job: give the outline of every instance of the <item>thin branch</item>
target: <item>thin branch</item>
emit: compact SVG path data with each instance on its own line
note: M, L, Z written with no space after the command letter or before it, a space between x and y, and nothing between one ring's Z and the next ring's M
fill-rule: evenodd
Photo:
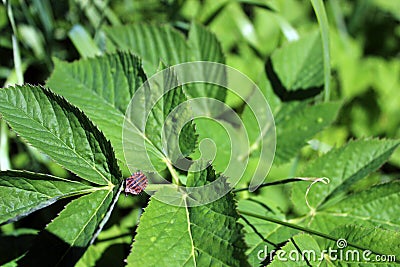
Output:
M257 190L261 189L259 188L270 186L284 184L290 183L298 181L304 181L304 178L290 178L282 180L266 183L264 183L259 186ZM247 186L246 188L242 188L236 189L233 190L234 193L244 191L248 191L249 189Z
M277 248L278 246L278 245L270 241L263 237L263 236L249 220L248 222L248 219L241 215L240 216L250 227L260 238L261 239L265 242L273 246L275 247L273 248Z
M245 215L264 220L270 222L274 223L291 228L297 230L302 231L306 233L320 237L336 242L339 238L314 230L308 228L293 224L273 218L266 216L261 215L246 211L242 210L238 210L241 215ZM363 250L369 250L375 254L380 254L370 249L353 243L347 242L348 246L349 246Z
M303 255L301 250L300 248L296 243L293 238L294 237L290 238L291 241L294 246L298 252L302 255ZM306 261L307 265L307 266L312 267L312 266L307 258L308 257L304 257L302 258Z

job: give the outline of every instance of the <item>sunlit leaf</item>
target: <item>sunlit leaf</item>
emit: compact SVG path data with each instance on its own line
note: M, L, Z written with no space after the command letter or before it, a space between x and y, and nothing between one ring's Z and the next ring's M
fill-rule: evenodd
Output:
M237 223L238 215L235 210L235 203L230 193L216 201L206 205L195 207L187 207L187 199L181 198L183 207L172 206L152 198L141 219L133 245L132 251L127 260L129 266L154 265L165 266L169 265L182 266L246 266L244 252L245 246L242 238L242 226ZM191 186L204 184L207 180L211 181L216 178L214 172L210 167L193 176L188 177L187 185ZM162 189L155 194L163 194Z
M25 85L0 89L0 111L3 117L20 136L34 146L48 155L58 163L83 178L93 183L101 185L116 184L121 177L119 169L114 158L114 153L109 142L105 139L103 135L80 110L70 104L63 98L42 87L36 86Z

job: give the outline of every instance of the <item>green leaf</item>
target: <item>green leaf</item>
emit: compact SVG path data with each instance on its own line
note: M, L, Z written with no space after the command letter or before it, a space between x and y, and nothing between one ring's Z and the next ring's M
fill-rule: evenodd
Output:
M354 217L349 219L348 225L355 219L359 220L360 224L370 224L385 228L393 228L392 230L400 231L400 218L397 216L398 212L398 208L392 203L399 203L400 195L400 181L395 181L375 186L369 189L349 196L338 203L324 210L324 212L341 217L342 221L346 220L349 217Z
M71 40L81 56L85 58L88 57L93 57L102 53L95 43L84 27L78 24L73 26L71 30L69 31L68 35Z
M153 197L141 218L131 253L127 258L128 266L168 266L172 265L177 266L247 266L244 254L245 247L242 237L242 226L237 223L238 215L235 209L235 203L232 194L228 194L218 200L206 205L195 207L187 207L187 198L180 199L182 207L173 206L161 202ZM210 167L196 174L190 173L187 180L189 186L199 186L217 178ZM156 193L155 197L159 194L167 193L167 189L163 188Z
M223 63L225 60L220 44L215 35L202 26L196 23L192 23L190 28L188 40L186 40L183 34L168 25L136 24L120 26L104 27L104 31L118 49L122 50L131 51L138 55L142 58L145 71L148 75L152 75L157 71L157 67L160 61L168 65L173 65L190 61L210 61ZM154 49L147 49L150 47Z
M364 191L350 195L334 205L319 209L311 216L306 216L301 222L311 228L326 232L330 232L339 225L352 224L357 220L357 224L370 227L377 226L382 228L400 231L400 220L398 216L399 209L392 203L398 203L400 200L400 182L393 182L376 186Z
M324 96L325 101L329 101L330 97L330 89L331 69L330 52L330 48L329 27L328 20L323 1L321 0L311 0L312 5L317 17L320 30L321 38L322 43L321 43L323 54L324 78L324 86L325 98Z
M319 266L320 262L321 249L315 239L309 235L305 234L299 234L290 239L291 240L280 249L281 252L276 253L281 256L282 260L275 256L272 261L268 266L274 267L281 266L311 266ZM271 255L267 254L267 260L272 260L269 256ZM307 260L303 259L302 256L303 254ZM305 254L304 251L309 251Z
M190 29L187 41L182 34L166 24L162 26L143 24L136 24L113 27L105 27L104 29L107 35L118 49L134 52L142 58L145 72L150 76L156 72L160 61L169 66L185 62L200 61L208 61L222 63L226 61L220 44L215 35L202 26L196 23L192 23ZM224 101L226 93L224 89L217 88L217 86L210 84L199 83L186 85L185 92L192 98L204 96ZM214 76L213 80L221 80L221 84L225 80L224 73L200 67L196 71L201 72L198 77L207 77ZM206 110L211 107L205 106Z
M197 23L192 23L190 29L188 39L187 41L190 49L189 51L190 53L188 59L194 61L209 61L222 63L225 62L225 57L222 51L220 43L214 34L205 27Z
M163 96L162 101L158 101L152 109L146 121L146 135L158 149L169 157L173 163L177 161L181 152L183 156L189 155L193 150L196 144L196 135L194 125L190 122L192 113L190 107L184 103L187 99L182 87L178 87L173 90L166 92L167 89L174 88L178 83L176 74L172 68L165 68L162 75L163 86L153 86L150 88L152 95L157 91L156 95ZM147 102L143 107L144 111L151 102L151 96L146 96L147 91L144 96ZM133 117L140 115L136 108L131 115ZM162 127L166 144L163 143ZM181 138L177 139L178 135ZM139 101L141 102L142 96Z
M319 239L318 241L310 235L300 234L295 236L275 254L273 260L269 266L364 266L398 266L399 262L394 262L393 259L398 259L400 250L399 233L376 228L368 228L351 225L340 227L333 232L333 236L338 236L340 240L341 248L339 248L337 242L325 239ZM382 256L394 256L391 261L387 260L378 260L377 255ZM349 244L355 244L359 248L354 248ZM270 255L267 253L267 259L270 260ZM347 242L344 246L342 242Z
M303 102L293 102L286 104L281 104L275 115L276 139L276 149L274 161L275 164L282 164L287 162L299 153L299 150L316 134L332 123L335 120L341 103L335 102L322 103L310 106ZM256 119L249 108L245 108L242 117L244 123L249 137L250 145L250 155L254 156L258 155L259 145L262 140L258 137L260 131Z
M323 236L326 232L332 237L342 238L344 236L333 231L337 227L356 222L360 225L371 227L382 227L399 231L398 209L393 203L399 202L400 192L400 182L393 182L376 186L364 191L352 194L344 198L343 193L348 193L354 183L376 169L388 159L399 142L390 140L365 140L348 143L344 148L334 149L307 166L301 175L308 177L327 177L331 178L331 183L327 185L314 184L308 195L308 199L315 208L310 211L305 202L305 193L310 183L297 183L293 185L292 200L296 209L302 216L289 221L297 224L299 228L303 225L303 231L311 233L322 233L316 235ZM245 216L254 228L247 228L246 240L253 250L249 250L249 259L253 262L257 262L256 254L266 246L269 252L275 247L267 242L273 240L270 233L276 233L280 237L285 237L283 224L275 225L276 229L268 229L268 222L255 218ZM373 247L357 240L348 239L349 243L353 244L360 248L370 249L375 252L382 253L382 251L372 249ZM251 208L256 204L252 203L245 206L240 206L240 210L251 211L256 214L260 214L260 208ZM317 206L313 205L317 200L326 201ZM290 262L289 266L297 266L298 262ZM276 265L288 264L276 260ZM339 195L330 199L327 195ZM328 247L321 246L321 250ZM239 203L243 205L243 200ZM262 229L267 229L264 233ZM262 238L257 233L261 233ZM285 238L290 238L290 234Z
M267 101L273 114L276 115L276 113L280 111L282 104L282 102L278 96L274 92L272 86L265 73L262 73L258 79L257 84Z
M208 61L220 63L225 63L225 57L222 51L221 45L215 35L209 31L203 26L196 23L192 23L190 28L188 40L189 55L186 61ZM188 84L186 91L190 97L194 98L199 97L207 97L223 101L226 96L226 90L212 84L206 83L196 83L192 84ZM222 72L206 68L204 67L196 70L197 71L201 70L202 74L195 74L214 81L219 81L223 85L226 78ZM206 110L210 107L205 106ZM209 77L213 76L213 78Z
M101 230L107 220L115 202L119 195L119 188L115 187L107 190L99 190L88 195L79 198L69 203L65 208L38 236L28 253L18 263L22 265L36 266L42 264L44 258L49 266L73 266L83 254L89 244L93 242L96 236L97 232Z
M19 135L35 147L39 149L51 157L55 161L84 179L99 185L117 184L121 176L115 158L114 153L110 144L103 135L81 111L70 104L63 98L42 87L36 86L26 85L0 89L0 110L3 117Z
M392 231L379 228L375 227L366 227L354 225L347 225L339 227L332 232L332 234L346 240L348 244L358 244L356 245L365 249L363 250L370 250L373 254L388 255L394 255L399 263L400 255L400 233L397 231ZM326 241L325 244L333 246L332 242ZM346 248L351 248L351 245L350 245Z
M140 60L135 56L130 53L115 53L115 54L78 61L71 63L60 61L55 59L55 68L47 83L50 88L57 93L64 96L69 101L84 111L87 116L102 130L104 134L111 142L116 154L119 164L125 175L128 173L123 152L122 141L122 129L126 110L133 95L146 79L142 69Z
M52 176L18 171L6 171L4 172L0 172L0 190L2 197L0 200L0 224L12 222L17 220L37 210L45 207L57 201L58 199L89 192L94 188L77 182Z
M303 37L297 41L289 43L285 46L276 50L271 57L273 67L285 89L289 91L304 90L313 87L317 87L322 85L324 81L322 45L320 35L317 33L313 33L312 35Z
M337 102L330 102L317 104L309 106L305 103L299 102L294 103L283 104L279 112L275 116L275 122L277 137L277 144L275 156L275 164L281 164L287 162L299 153L299 150L314 136L332 123L336 118L341 104Z
M176 79L172 71L164 71L162 86L154 84L144 86L142 91L137 91L146 79L139 58L128 52L119 52L99 57L78 61L71 63L56 61L56 67L47 84L55 91L61 94L74 104L83 110L87 115L104 133L111 142L116 152L119 164L126 174L128 173L127 164L132 165L131 169L145 169L149 166L141 161L146 161L148 154L152 163L157 170L165 169L166 157L173 163L177 160L172 156L181 155L170 150L165 150L162 141L162 128L168 114L187 99L180 86L168 92L157 102L157 97L162 95L166 89L173 88L171 84L176 84ZM166 123L165 131L168 142L168 148L178 149L178 144L169 142L181 134L182 138L181 147L182 152L185 156L195 148L194 127L190 123L183 127L184 119L190 117L190 111L188 106L183 106L179 108L180 115L177 120L170 124ZM81 93L75 93L78 87ZM183 112L188 116L182 116ZM134 102L130 103L132 97Z
M268 255L263 255L267 250L267 254L273 250L276 250L291 237L299 231L281 225L247 215L243 215L239 222L244 224L245 240L248 247L246 253L248 256L249 263L253 266L259 266L261 261L258 256L264 257ZM264 203L257 201L250 200L240 200L238 204L239 210L244 210L258 214L271 216L280 220L285 220L285 215L276 210L271 210L267 209Z
M349 143L345 146L337 149L333 149L326 154L318 158L312 163L307 165L300 175L303 177L326 177L330 179L330 183L327 185L319 183L314 184L307 197L310 204L314 209L311 213L334 204L336 200L341 198L351 185L376 170L387 160L399 144L399 141L391 140L375 140L368 140L354 141ZM292 199L294 206L298 213L305 214L310 211L305 202L305 193L309 184L301 183L293 184L292 195Z
M131 51L140 56L143 61L143 67L146 73L150 76L156 72L159 62L162 61L168 65L172 65L185 62L189 55L189 48L183 35L168 25L159 26L144 24L133 24L135 25L130 25L107 27L103 28L106 34L111 40L117 49L128 51Z
M182 34L169 26L161 26L142 24L137 24L113 27L105 27L104 29L107 35L117 49L131 51L138 55L142 58L145 71L149 76L155 73L160 61L166 65L174 65L179 63L195 61L209 61L223 63L225 60L221 47L215 35L199 24L192 23L190 29L187 41ZM195 83L185 84L184 89L189 98L206 97L224 101L226 94L225 90L213 84ZM196 67L196 72L199 78L205 77L210 80L219 81L223 85L226 78L223 71L206 68L199 63ZM215 103L207 101L207 103L201 104L198 109L207 114L214 114L218 109ZM158 163L154 159L152 162L156 169L160 169L166 159L162 159ZM125 147L132 147L131 145L139 143L132 138ZM159 148L159 142L150 139L155 146ZM195 146L189 146L186 151L192 151ZM186 138L188 143L191 144L190 138ZM203 128L207 129L209 125L205 124ZM161 156L158 152L155 158ZM177 147L172 144L169 147ZM186 130L181 133L185 135ZM197 110L197 106L192 109ZM191 103L195 105L196 101ZM152 132L146 130L146 133ZM180 142L181 145L186 142ZM171 152L168 157L171 158ZM132 151L132 154L137 152ZM182 151L185 156L185 151Z
M188 99L179 85L173 68L167 68L147 82L144 87L135 94L126 113L123 132L124 137L123 141L125 157L131 170L137 168L150 171L160 171L166 168L166 164L175 163L180 159L187 156L194 150L196 143L196 137L194 125L191 123L192 115L190 106L184 102Z
M216 122L210 119L202 118L196 118L195 121L196 128L196 132L199 136L200 147L190 156L194 159L197 159L201 157L204 160L208 160L213 162L213 166L217 172L221 172L225 171L230 162L231 155L232 151L231 145L231 141L232 136L229 136L226 130L226 127L232 127L231 125L225 122L221 121ZM207 141L212 140L212 143Z

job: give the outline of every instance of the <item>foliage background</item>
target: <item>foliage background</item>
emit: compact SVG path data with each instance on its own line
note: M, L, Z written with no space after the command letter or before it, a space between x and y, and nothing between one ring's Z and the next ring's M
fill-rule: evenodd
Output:
M138 22L167 23L186 33L192 20L204 25L216 35L224 51L227 64L238 69L262 86L265 84L265 62L277 48L282 46L296 36L307 36L318 29L318 24L310 2L293 0L249 1L122 1L85 1L81 0L59 1L42 0L20 1L14 0L8 5L0 5L0 84L9 85L23 81L32 84L44 84L53 70L53 58L71 61L84 57L102 53L102 26ZM331 99L339 101L342 105L336 121L330 126L319 133L288 162L274 166L268 178L270 182L299 175L311 159L318 157L331 147L340 147L349 140L367 137L400 138L400 5L398 1L373 0L342 1L330 0L324 2L328 13L330 33L332 76L331 83ZM148 199L144 194L139 197L120 198L110 219L95 244L79 262L78 266L94 265L99 266L122 265L129 252L135 225ZM24 142L1 120L0 153L0 169L18 169L50 174L67 179L73 175ZM10 260L26 251L37 232L47 225L70 199L64 199L15 223L1 226L0 256L13 251L16 255L8 255ZM372 185L399 179L400 169L400 150L396 150L390 159L380 169L354 185L353 191L359 191ZM271 207L279 207L280 212L291 215L292 211L288 197L288 186L267 187L256 195L251 197ZM228 95L226 102L239 111L242 103L232 95ZM250 197L243 192L242 198Z

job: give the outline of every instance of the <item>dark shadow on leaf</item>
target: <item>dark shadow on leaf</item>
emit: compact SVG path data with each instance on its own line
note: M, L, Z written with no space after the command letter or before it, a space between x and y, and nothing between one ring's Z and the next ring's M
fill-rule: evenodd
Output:
M36 235L32 234L20 234L22 235L14 236L9 235L7 236L1 236L0 239L0 265L2 265L15 259L23 255L29 248L33 241Z
M15 222L15 228L26 228L35 229L39 231L45 228L48 223L57 216L70 201L79 197L78 195L74 197L70 197L63 199L61 199L51 205L36 211L30 214L26 217L21 218L19 221Z
M290 240L286 240L276 245L276 249L275 247L274 251L269 251L272 253L268 253L268 256L263 260L261 262L259 266L261 267L269 265L273 260L276 255L277 251L278 251Z
M71 247L70 245L53 234L49 232L44 230L39 235L35 240L33 245L28 252L23 258L18 261L18 266L75 266L76 262L81 258L87 247Z
M103 252L103 253L100 259L96 261L96 262L95 266L102 267L106 267L110 266L117 267L121 267L125 266L126 263L124 261L127 257L129 253L130 248L130 244L115 244L110 246Z
M323 86L312 87L308 88L300 88L295 91L290 91L285 88L277 74L274 69L272 62L270 57L265 64L265 69L267 76L276 95L278 95L281 100L284 101L302 100L310 98L315 96L322 92Z

